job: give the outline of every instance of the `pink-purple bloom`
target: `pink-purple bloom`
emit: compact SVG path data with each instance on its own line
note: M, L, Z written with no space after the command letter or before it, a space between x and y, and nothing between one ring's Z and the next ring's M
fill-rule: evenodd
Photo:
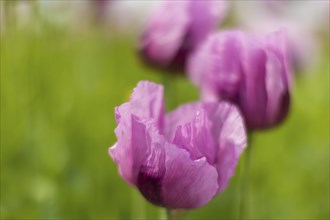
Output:
M254 36L238 31L226 31L213 34L207 40L195 54L190 58L188 66L188 71L192 80L200 87L203 99L211 101L226 100L235 104L240 108L249 129L259 129L268 128L274 126L282 121L288 113L290 102L290 72L285 31L280 30L261 37Z
M117 138L116 144L109 149L109 154L118 165L120 174L127 182L137 187L146 199L157 205L169 208L196 208L205 205L217 194L225 189L231 176L233 175L240 155L246 146L246 135L242 117L236 107L226 102L198 102L186 104L165 115L164 106L163 87L147 81L143 81L138 83L129 101L116 108L115 112L117 124L115 131Z
M158 68L170 70L181 71L184 69L187 57L207 36L210 33L214 30L221 20L225 13L226 5L226 1L204 1L186 0L184 1L165 1L152 15L147 24L145 29L142 34L139 45L139 50L143 59L147 63Z

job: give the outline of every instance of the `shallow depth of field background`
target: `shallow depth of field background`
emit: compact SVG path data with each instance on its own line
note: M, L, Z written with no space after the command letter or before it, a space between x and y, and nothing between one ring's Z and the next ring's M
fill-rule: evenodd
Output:
M139 61L136 50L137 34L111 29L113 25L88 24L82 28L50 22L41 16L29 23L17 25L17 20L9 25L2 26L0 35L1 57L1 193L0 219L118 219L159 218L163 215L160 209L146 202L139 193L120 178L115 164L108 155L107 150L115 141L114 107L128 100L130 94L139 80L151 80L162 84L164 76L146 67ZM329 219L329 39L325 37L321 43L321 55L312 70L295 78L293 90L291 111L286 121L276 129L254 135L250 177L249 215L250 219ZM184 215L184 219L236 219L238 215L240 173L243 159L226 191L213 199L209 204L200 209L190 211ZM185 77L171 77L170 82L175 91L175 103L170 109L180 104L198 99L198 91Z

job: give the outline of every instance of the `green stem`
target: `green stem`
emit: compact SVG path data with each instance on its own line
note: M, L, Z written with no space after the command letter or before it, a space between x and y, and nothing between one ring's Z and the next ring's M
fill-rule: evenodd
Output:
M140 193L136 192L138 191L134 189L132 189L132 213L134 218L141 219L145 219L146 217L145 208L145 204L144 200L141 196Z
M166 216L167 218L165 219L169 220L173 220L173 217L172 213L170 209L166 209Z
M165 72L163 72L162 75L163 75L162 80L163 85L164 85L165 103L166 104L165 108L167 111L172 110L175 106L176 108L176 93L175 76L174 77L173 74Z
M250 165L251 156L252 148L252 144L251 136L252 138L251 132L248 136L248 145L246 150L246 154L244 160L244 165L242 169L241 181L240 198L239 217L238 219L248 219L248 215L249 193Z

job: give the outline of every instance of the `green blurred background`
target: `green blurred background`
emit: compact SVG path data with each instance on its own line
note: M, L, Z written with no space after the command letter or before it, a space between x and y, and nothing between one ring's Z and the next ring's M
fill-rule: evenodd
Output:
M161 83L164 77L153 70L147 69L140 63L135 50L136 38L132 36L118 33L109 33L100 28L93 28L77 33L43 24L40 31L12 28L8 28L1 33L1 201L0 209L1 219L123 219L163 218L164 214L161 210L145 201L139 193L120 178L115 164L108 155L107 150L116 140L114 133L114 107L128 100L130 94L139 80L150 80ZM290 115L282 125L270 131L257 133L253 137L250 178L250 191L248 199L249 219L329 219L329 42L324 40L322 55L313 72L297 77L294 83ZM205 207L185 213L183 219L238 219L238 212L242 159L236 173L226 191L216 197ZM175 88L176 104L170 107L198 99L198 91L185 77L171 77L168 86Z

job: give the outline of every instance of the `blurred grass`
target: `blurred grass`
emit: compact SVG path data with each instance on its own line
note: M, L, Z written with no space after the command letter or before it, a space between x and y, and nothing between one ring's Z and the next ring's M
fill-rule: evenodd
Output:
M151 220L159 215L159 209L144 201L136 190L125 183L119 176L115 165L107 154L108 147L115 143L114 128L114 107L126 101L138 81L144 79L162 83L162 77L152 70L144 68L137 59L134 38L115 34L106 35L96 30L85 33L75 33L49 28L45 31L34 33L27 31L8 31L1 34L1 201L0 209L1 219L47 218L58 219L133 219L145 216ZM254 135L249 204L251 219L329 219L329 51L327 50L314 73L298 78L294 87L292 110L286 122L276 129ZM227 190L203 208L185 214L185 219L234 219L238 217L239 167ZM198 90L182 77L177 77L172 79L178 104L198 99Z

